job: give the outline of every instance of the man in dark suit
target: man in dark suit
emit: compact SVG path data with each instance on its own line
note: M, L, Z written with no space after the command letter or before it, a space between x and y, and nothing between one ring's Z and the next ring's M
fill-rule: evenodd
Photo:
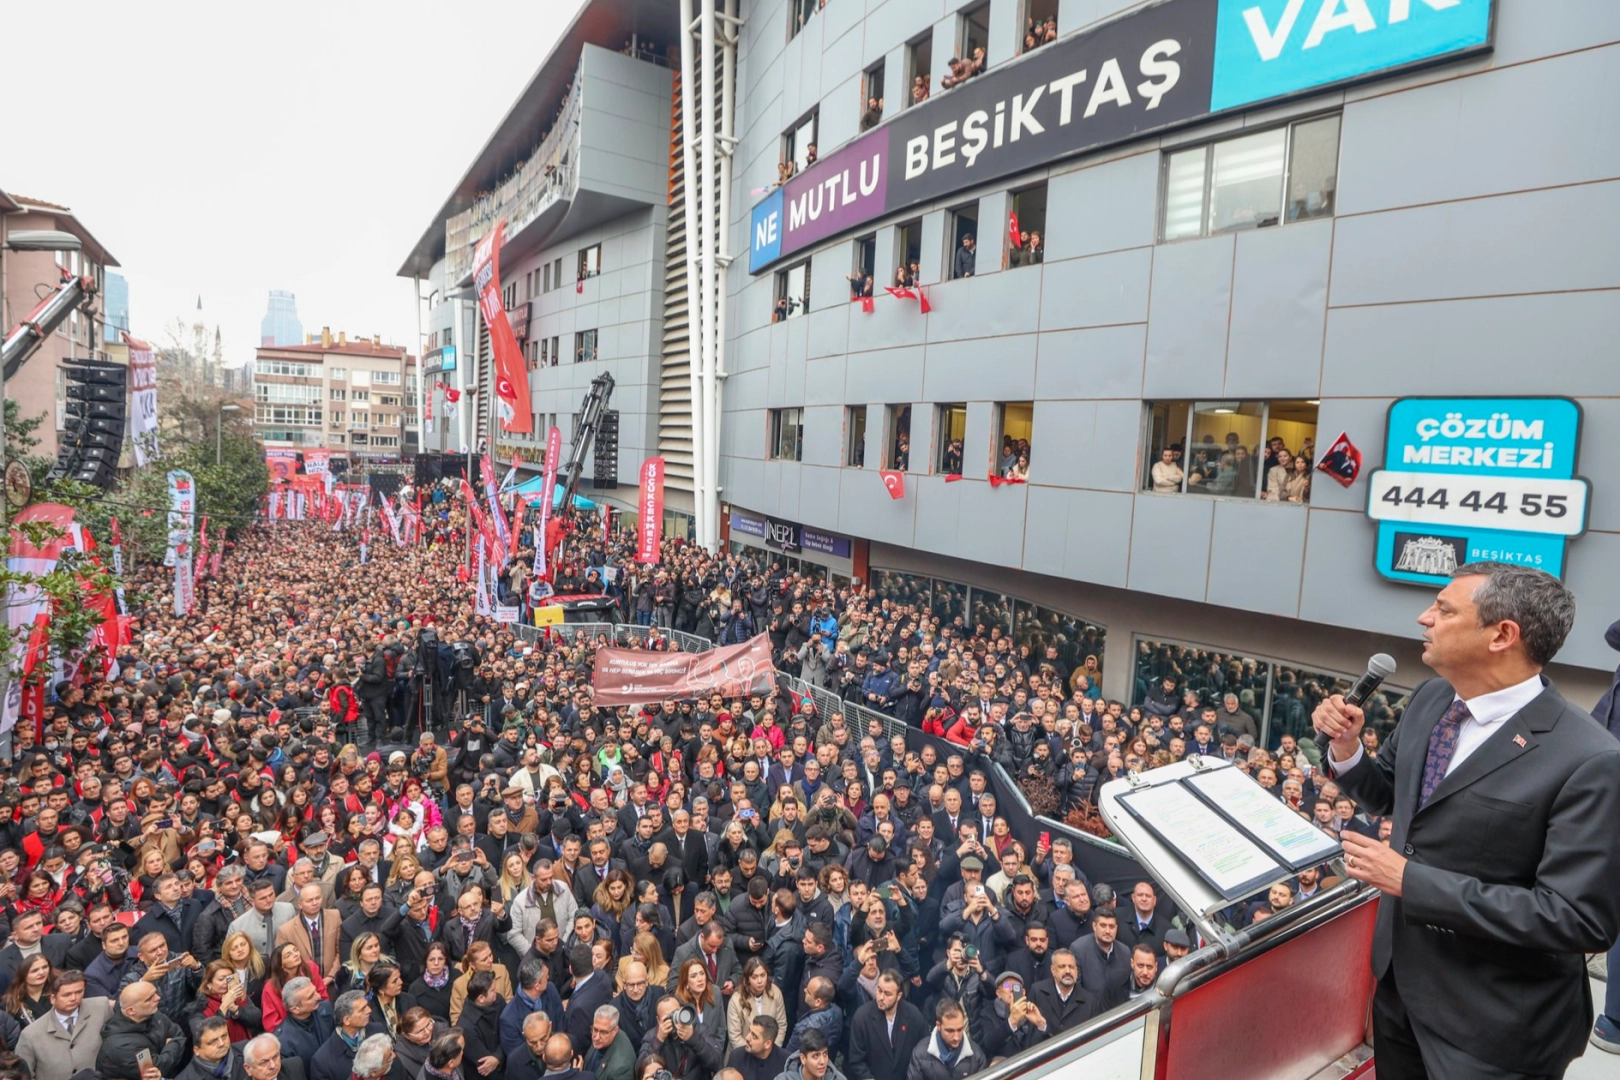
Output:
M1141 881L1134 886L1131 896L1131 908L1120 914L1118 941L1131 949L1140 944L1146 944L1158 955L1162 956L1162 938L1169 929L1169 917L1157 911L1158 896L1151 882Z
M503 904L496 900L487 911L483 906L484 896L481 886L470 885L459 895L455 917L441 919L438 929L439 939L445 943L453 963L459 963L472 942L487 942L493 947L500 936L511 930L511 922Z
M283 1057L277 1036L264 1033L249 1040L242 1045L242 1058L243 1070L248 1080L306 1080L307 1075L303 1061L295 1056Z
M670 861L684 869L691 888L699 888L707 882L709 869L708 851L704 838L690 829L690 814L682 808L671 815L671 827L658 837L666 846Z
M51 962L53 969L62 969L67 952L73 943L66 935L46 935L43 931L43 916L37 911L28 911L18 914L11 926L11 940L0 952L0 982L9 983L22 962L25 949L32 951L36 944Z
M193 928L205 904L193 898L183 898L183 887L178 875L167 873L157 878L153 886L156 901L136 924L131 939L138 942L151 932L161 933L168 943L171 956L186 953L192 949Z
M877 976L873 999L856 1009L850 1024L847 1066L849 1080L898 1080L905 1075L914 1049L929 1034L929 1025L918 1008L904 999L901 976L893 970L885 970Z
M1039 1011L1039 1017L1031 1016L1030 1021L1047 1037L1055 1035L1084 1023L1102 1011L1100 999L1079 985L1079 970L1076 958L1067 949L1059 949L1053 953L1051 961L1051 978L1035 984L1029 996Z
M1370 813L1392 816L1389 846L1351 832L1342 833L1348 874L1383 891L1371 957L1377 985L1372 1016L1380 1076L1559 1076L1582 1051L1593 1017L1584 953L1607 951L1620 933L1620 846L1614 843L1614 824L1620 820L1620 744L1585 714L1571 707L1542 676L1574 621L1574 599L1557 579L1541 571L1499 562L1461 566L1422 617L1425 663L1438 674L1413 693L1399 725L1370 759L1359 741L1365 714L1336 695L1318 706L1312 722L1332 743L1326 763L1342 786Z
M594 970L590 946L576 945L569 951L569 963L574 982L573 990L565 1011L564 1024L576 1055L583 1056L592 1049L591 1028L596 1009L609 1003L613 996L612 979L607 973Z

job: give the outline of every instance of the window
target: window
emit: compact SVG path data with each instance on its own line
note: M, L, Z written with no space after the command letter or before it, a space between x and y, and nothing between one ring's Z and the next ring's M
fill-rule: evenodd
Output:
M1027 479L1032 458L1031 445L1033 410L1033 402L1011 402L1000 405L995 467L998 475L1011 479Z
M400 398L395 395L380 395L378 401L380 405L388 407L398 407L400 404Z
M1310 400L1265 402L1224 401L1149 403L1147 420L1148 464L1143 489L1163 494L1189 493L1300 504L1309 503L1318 403Z
M509 311L515 307L517 302L517 284L515 280L504 288L502 292L503 300L503 308Z
M550 340L550 366L557 366L560 362L560 337L555 335Z
M899 105L903 108L920 103L929 97L932 87L932 32L928 31L906 45L906 72L907 92Z
M548 292L552 291L552 264L548 261L543 267L543 291Z
M957 51L952 63L950 73L942 78L941 89L949 89L984 71L988 66L987 54L991 5L989 0L984 1L962 11L958 18Z
M598 329L583 330L575 333L575 363L593 362L598 359Z
M1169 241L1330 216L1334 210L1340 117L1335 114L1166 154L1161 238Z
M828 0L789 0L787 6L789 13L789 29L788 36L790 40L800 32L808 21L816 15L825 5Z
M582 280L597 276L601 271L601 245L597 243L580 251L578 257L578 279Z
M277 384L258 382L254 385L255 401L303 404L316 404L322 401L321 389L318 385Z
M321 374L318 366L280 361L265 361L256 364L256 372L260 375L277 375L293 377L317 377Z
M352 402L369 402L369 391L356 389L349 395Z
M772 322L779 322L800 316L809 311L810 265L808 260L777 272L775 276L775 298L772 315Z
M813 110L784 133L781 160L783 164L783 179L797 173L816 160L816 150L818 112Z
M1010 206L1009 233L1006 261L1008 267L1017 267L1039 265L1044 261L1048 187L1043 182L1012 193Z
M976 266L976 244L978 204L974 202L951 209L947 216L950 241L949 268L949 279L955 279L973 276Z
M539 351L541 342L531 341L524 344L523 348L526 370L535 371L539 365Z
M1059 0L1024 0L1024 27L1019 52L1026 52L1055 41L1058 35Z
M919 276L920 267L921 233L922 224L920 218L896 225L896 252L899 265L895 268L893 284L915 285Z
M563 287L563 260L560 255L554 261L552 265L552 280L554 289L559 289Z
M371 374L373 384L398 386L401 381L400 373L395 371L378 371Z
M911 405L888 405L887 410L888 428L890 434L885 456L884 467L909 472L910 465Z
M845 427L847 438L844 464L851 467L860 468L864 467L867 425L867 406L855 406L846 408L846 418Z
M855 239L853 246L853 264L849 279L851 286L851 300L873 295L878 286L874 273L876 237L872 234Z
M963 456L967 411L965 403L937 405L937 449L935 457L937 471L946 475L963 475Z
M802 457L802 410L797 408L770 410L770 436L769 457L776 460L800 461Z
M863 76L863 88L861 100L860 130L864 132L876 127L881 122L885 108L884 81L884 63L881 61L873 67L868 69Z

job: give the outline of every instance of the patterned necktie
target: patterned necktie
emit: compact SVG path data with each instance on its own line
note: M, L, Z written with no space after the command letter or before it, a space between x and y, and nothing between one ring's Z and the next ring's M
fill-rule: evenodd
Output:
M1429 739L1418 806L1422 808L1445 777L1457 746L1461 727L1472 715L1462 699L1456 699L1432 730Z
M324 955L322 951L321 928L319 920L312 920L307 923L313 955L312 960L317 965L322 964Z

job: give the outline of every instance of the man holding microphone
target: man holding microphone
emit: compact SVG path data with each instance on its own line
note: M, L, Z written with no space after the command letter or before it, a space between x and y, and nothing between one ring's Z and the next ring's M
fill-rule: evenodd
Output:
M1368 812L1393 818L1389 846L1347 830L1342 836L1348 874L1383 891L1371 956L1377 987L1372 1011L1379 1080L1560 1077L1585 1045L1594 1014L1583 954L1608 951L1620 932L1620 743L1563 698L1540 673L1559 650L1574 620L1574 599L1557 579L1538 570L1500 562L1462 565L1422 615L1425 661L1437 674L1413 692L1401 721L1372 759L1359 742L1365 715L1336 695L1316 708L1313 726L1332 742L1323 764Z

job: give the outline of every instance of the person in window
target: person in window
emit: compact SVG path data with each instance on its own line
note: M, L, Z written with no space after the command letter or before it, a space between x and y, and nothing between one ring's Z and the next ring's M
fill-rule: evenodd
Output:
M1202 488L1206 493L1218 495L1233 495L1237 477L1235 455L1227 453L1221 456L1213 473L1205 476Z
M1004 477L1008 475L1017 462L1017 451L1015 441L1009 436L1004 436L998 463L998 474Z
M806 165L813 165L817 160L817 148L815 143L810 143L806 150Z
M788 317L789 303L787 298L785 296L777 298L773 306L771 321L774 323L783 321Z
M988 66L984 47L977 47L972 50L971 58L968 62L969 68L966 76L970 77L983 73Z
M915 285L915 277L905 264L901 264L897 269L895 275L895 286L899 288L909 288Z
M857 270L846 276L851 286L851 300L873 296L873 278L862 270Z
M1055 42L1058 36L1056 15L1050 15L1045 21L1042 27L1042 38L1041 43L1044 44Z
M1029 470L1029 459L1027 454L1019 454L1013 466L1006 472L1006 478L1012 480L1027 481Z
M1161 453L1161 459L1152 466L1151 471L1152 490L1157 493L1178 493L1185 475L1175 460L1174 451L1167 447Z
M897 437L894 468L901 471L909 471L909 436L903 434ZM958 472L960 469L959 458L958 460Z
M948 442L943 459L943 468L946 475L959 475L962 471L962 441L958 439L953 439Z
M1023 45L1023 51L1028 52L1033 51L1040 43L1033 32L1025 34Z
M1310 462L1307 458L1300 456L1293 459L1292 466L1284 485L1285 500L1291 503L1304 504L1309 502L1312 477Z
M961 240L961 245L955 254L953 265L953 278L967 278L973 276L975 268L975 242L973 234L965 234Z
M1231 495L1241 498L1254 498L1256 493L1255 463L1250 457L1248 449L1240 445L1232 453L1233 477Z
M1262 497L1271 501L1287 501L1286 485L1292 470L1293 456L1286 448L1278 447L1275 451L1274 457L1275 463L1266 470L1266 482Z
M861 128L863 132L876 127L882 120L884 102L882 98L872 95L868 100L866 108L862 115Z
M1042 235L1039 231L1033 231L1026 234L1027 238L1023 259L1023 265L1038 265L1044 261L1044 245Z
M930 96L929 76L919 75L914 77L911 92L914 104L922 103Z

